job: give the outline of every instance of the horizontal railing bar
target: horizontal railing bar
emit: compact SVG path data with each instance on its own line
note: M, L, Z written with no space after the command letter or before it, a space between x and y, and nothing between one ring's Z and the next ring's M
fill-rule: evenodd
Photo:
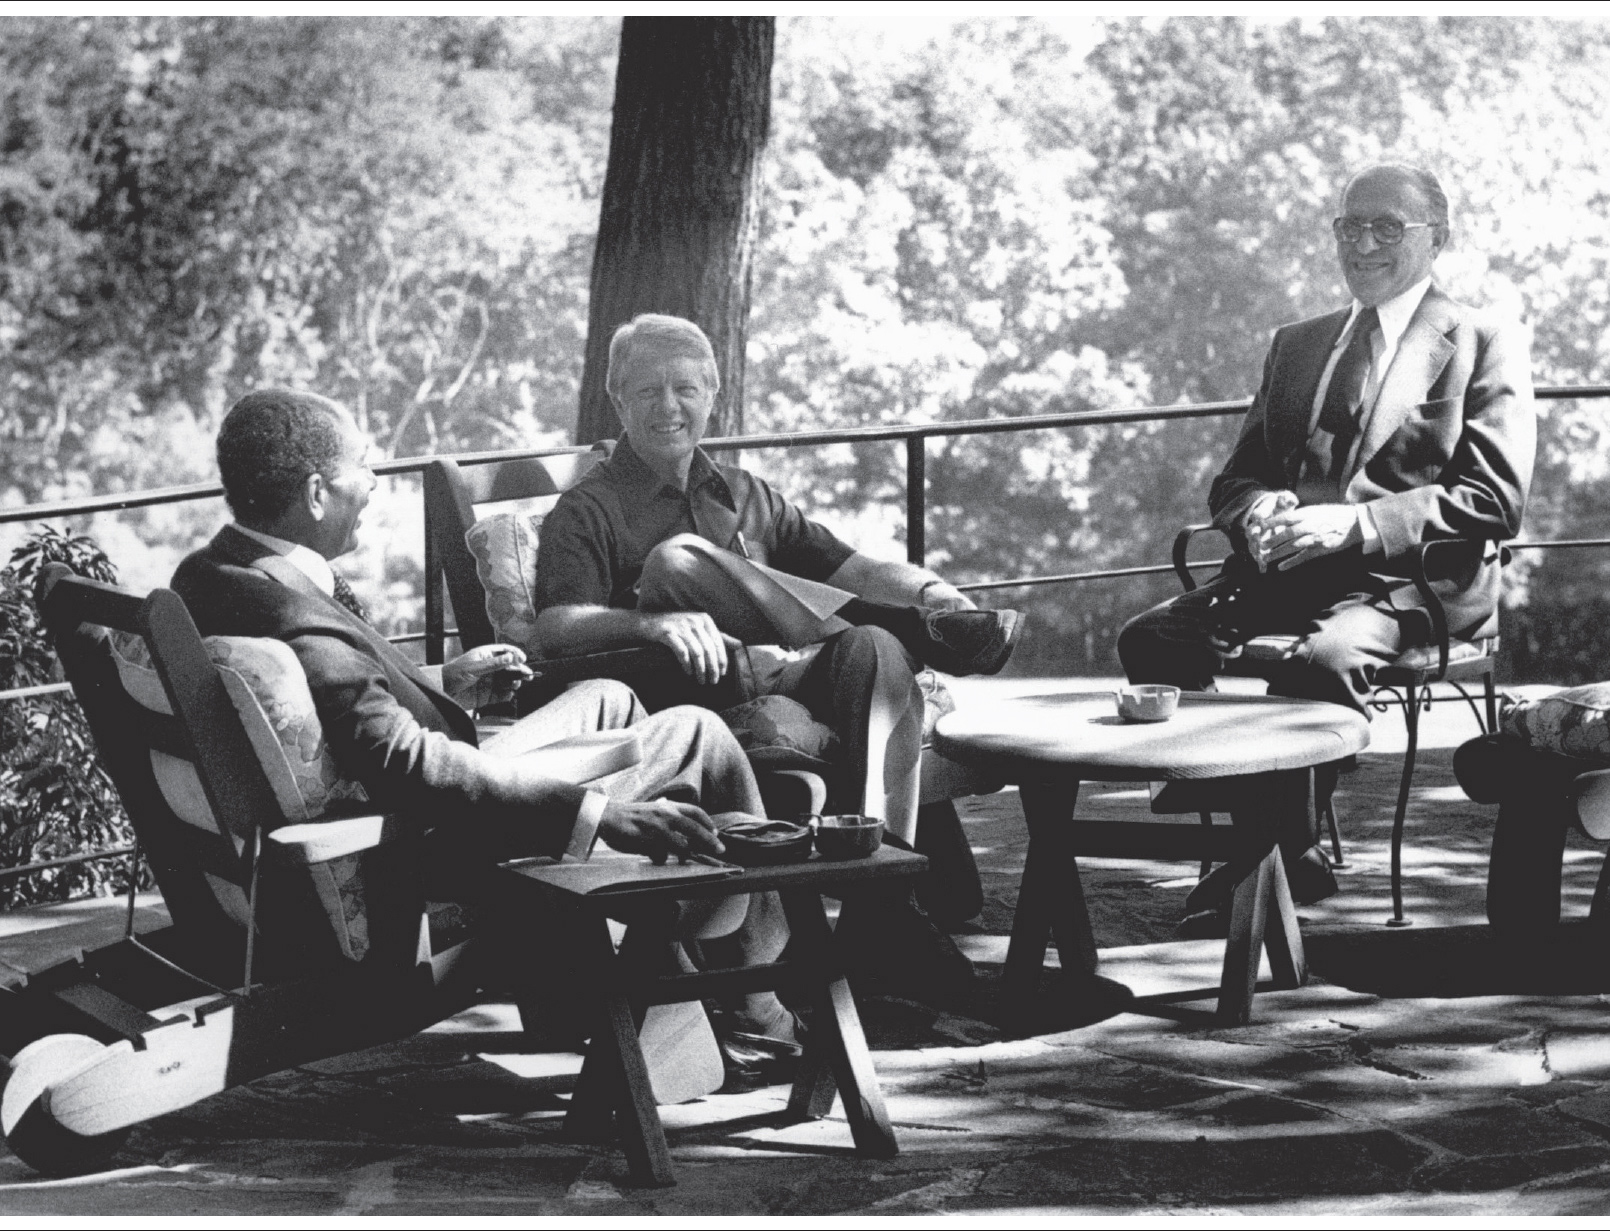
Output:
M0 691L0 701L18 700L33 696L49 695L71 691L71 684L63 682L33 686Z
M1170 574L1175 571L1173 564L1163 564L1065 574L960 584L954 588L963 591L976 591L1108 579L1121 577ZM1187 567L1193 569L1216 568L1222 566L1224 560L1188 562Z
M6 879L52 868L121 857L131 854L135 849L132 845L103 851L71 856L12 868L0 868L0 879Z
M1029 416L886 425L821 431L713 438L703 442L707 449L720 451L957 436L1234 415L1248 410L1252 399L1160 407L1071 412ZM116 511L219 497L223 489L218 484L196 484L77 500L36 504L0 510L0 524ZM506 450L440 455L465 466L589 452L586 446L557 446L527 450ZM1538 399L1610 398L1610 385L1540 386L1533 391ZM393 475L422 472L437 457L433 455L390 460L374 464L377 475Z
M1581 539L1579 540L1551 540L1516 542L1505 544L1510 550L1541 550L1567 548L1610 547L1610 539Z

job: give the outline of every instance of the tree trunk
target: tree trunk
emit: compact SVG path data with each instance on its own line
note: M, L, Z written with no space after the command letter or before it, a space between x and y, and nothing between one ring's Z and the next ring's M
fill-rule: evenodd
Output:
M683 316L703 327L713 345L722 383L709 426L712 435L742 432L745 349L753 245L756 231L759 157L767 138L775 24L773 17L661 18L623 18L610 147L592 275L587 346L576 437L581 444L620 434L620 423L604 389L609 341L616 328L641 312Z

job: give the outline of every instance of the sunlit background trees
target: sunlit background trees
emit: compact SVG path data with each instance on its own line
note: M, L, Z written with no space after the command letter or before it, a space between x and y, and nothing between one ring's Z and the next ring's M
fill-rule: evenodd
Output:
M744 428L751 432L1223 399L1250 395L1273 326L1343 302L1326 227L1348 170L1382 156L1422 161L1440 172L1454 197L1454 239L1438 270L1452 294L1521 315L1532 327L1537 378L1563 383L1606 379L1610 38L1603 25L1539 19L1349 18L1275 23L1203 18L1093 22L971 21L912 30L823 19L779 20L752 292ZM387 456L569 441L575 427L618 42L618 22L587 18L0 18L0 505L211 479L216 421L240 391L268 381L306 384L347 402ZM936 441L930 447L930 561L962 580L1161 562L1176 526L1199 515L1234 424L1200 421ZM1511 569L1510 670L1559 681L1610 675L1608 561L1557 552ZM893 446L747 453L745 459L872 553L902 552L901 463ZM1603 402L1546 408L1542 463L1526 532L1538 538L1607 532ZM1019 670L1111 671L1111 639L1124 616L1169 592L1169 582L1131 581L999 594L1032 609L1036 634ZM421 534L418 490L401 480L373 509L353 572L393 627L418 626ZM214 502L98 518L87 527L134 585L156 585L225 515Z

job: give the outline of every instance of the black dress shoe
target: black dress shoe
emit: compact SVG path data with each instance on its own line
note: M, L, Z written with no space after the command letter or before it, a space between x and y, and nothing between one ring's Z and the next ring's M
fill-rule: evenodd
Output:
M952 675L991 675L999 672L1011 657L1025 626L1024 616L1016 610L966 610L962 611L931 611L924 613L922 625L923 642L917 655L927 666Z
M802 1047L800 1043L744 1032L731 1032L717 1037L726 1074L722 1089L727 1092L736 1092L792 1082L797 1074L802 1054Z

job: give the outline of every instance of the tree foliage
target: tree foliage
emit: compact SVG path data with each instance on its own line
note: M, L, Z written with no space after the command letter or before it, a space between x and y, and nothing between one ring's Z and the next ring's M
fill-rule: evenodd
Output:
M132 831L111 781L99 762L87 720L71 694L43 694L0 705L0 867L17 867L91 851L114 849L132 842ZM0 573L0 690L23 689L58 682L61 674L33 600L33 587L41 569L50 562L64 562L80 575L115 583L116 570L91 540L81 536L63 535L47 527L12 553L8 566ZM126 860L70 865L0 880L0 906L8 907L128 888Z

